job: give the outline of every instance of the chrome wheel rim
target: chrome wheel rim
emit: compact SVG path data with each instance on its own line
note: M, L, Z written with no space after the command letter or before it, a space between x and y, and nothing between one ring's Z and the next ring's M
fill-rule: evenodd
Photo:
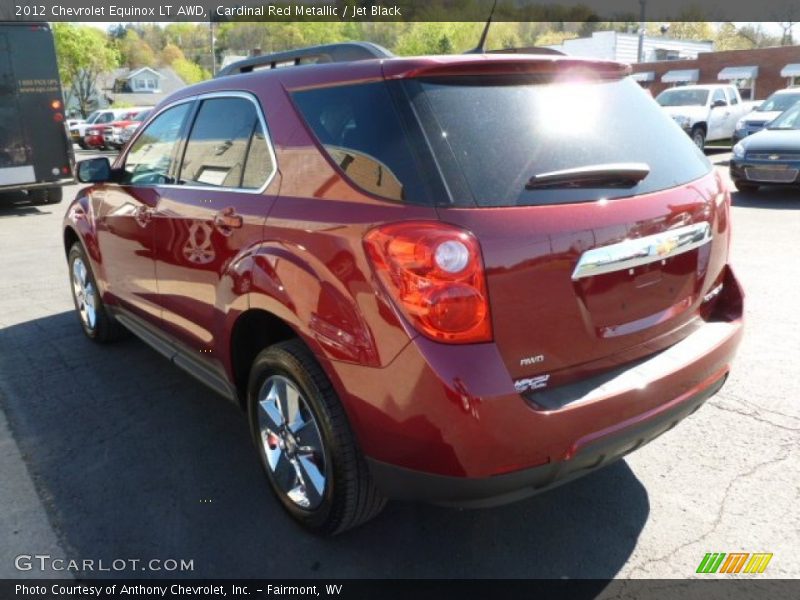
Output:
M96 323L96 308L97 300L96 291L89 275L88 269L81 258L77 258L73 261L72 268L72 280L73 292L77 309L83 324L90 330L94 330Z
M267 466L276 485L287 498L301 509L313 510L323 502L327 480L327 463L325 450L319 428L307 402L298 388L291 380L282 376L271 376L262 385L258 398L258 413L259 435Z

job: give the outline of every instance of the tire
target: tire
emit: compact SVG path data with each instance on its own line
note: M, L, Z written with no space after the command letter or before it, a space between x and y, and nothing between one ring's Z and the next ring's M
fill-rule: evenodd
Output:
M704 148L706 134L703 128L699 126L696 126L692 128L690 136L694 144L703 152Z
M87 150L88 148L87 144L83 141L78 141L80 142L77 142L80 148L84 150Z
M311 352L301 341L295 339L270 346L256 357L249 378L247 403L251 434L270 485L281 504L293 519L312 532L324 535L334 535L357 526L375 517L385 505L386 501L373 484L365 461L357 445L342 406L332 386ZM293 403L297 409L290 408L291 386L299 394ZM289 428L283 416L284 412L289 415Z
M734 185L739 192L756 192L759 188L759 186L755 184L742 182L738 181L733 181Z
M63 189L60 187L52 187L54 188L37 189L28 191L28 198L31 205L38 206L52 204L57 204L61 202L63 197Z
M68 256L69 274L73 299L77 316L84 332L89 339L98 343L107 343L115 341L124 335L125 330L108 311L101 299L94 276L91 270L91 264L81 244L77 242L71 246Z

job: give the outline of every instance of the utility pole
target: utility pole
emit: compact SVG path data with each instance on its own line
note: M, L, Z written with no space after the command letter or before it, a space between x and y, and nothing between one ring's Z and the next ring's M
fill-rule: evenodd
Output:
M214 25L214 21L210 19L209 23L210 29L210 36L211 58L211 68L212 78L216 76L216 65L215 44Z
M637 62L639 63L643 62L644 54L644 46L645 24L645 16L646 0L639 0L640 8L640 17L639 30L638 45Z

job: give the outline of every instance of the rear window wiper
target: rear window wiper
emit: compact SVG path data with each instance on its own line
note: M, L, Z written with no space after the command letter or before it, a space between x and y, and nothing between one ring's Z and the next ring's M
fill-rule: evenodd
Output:
M650 167L645 163L607 163L541 173L531 177L524 188L528 189L555 188L587 188L591 187L612 188L623 188L635 186L650 173Z

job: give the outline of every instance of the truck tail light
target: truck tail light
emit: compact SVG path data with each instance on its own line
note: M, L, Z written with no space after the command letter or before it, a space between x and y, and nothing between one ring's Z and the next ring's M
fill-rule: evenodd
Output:
M54 112L53 116L53 120L58 123L64 122L64 113L60 112L63 107L62 102L58 99L54 99L50 102L50 106Z
M379 279L401 311L417 330L429 338L446 343L474 343L491 341L492 335L489 305L482 258L479 243L472 233L452 225L428 221L407 221L381 226L368 232L364 240L366 252Z

